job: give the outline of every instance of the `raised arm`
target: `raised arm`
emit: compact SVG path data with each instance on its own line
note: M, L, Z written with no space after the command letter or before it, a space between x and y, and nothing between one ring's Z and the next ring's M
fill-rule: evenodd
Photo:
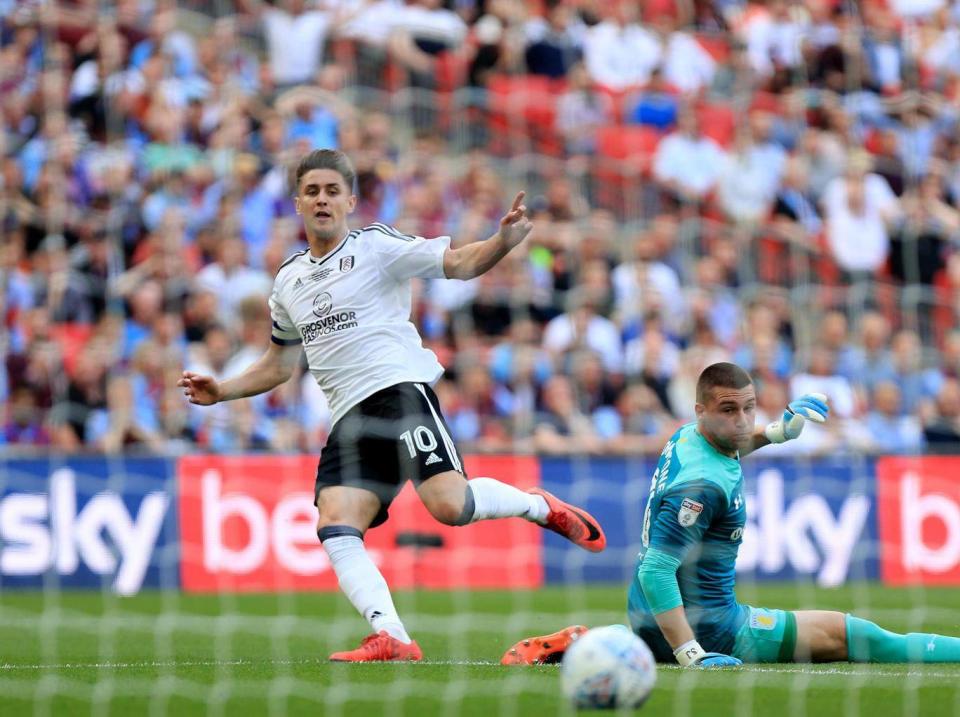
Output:
M775 443L780 443L798 438L802 432L806 419L819 423L825 422L829 414L828 399L826 395L818 393L811 393L802 396L789 404L785 409L780 419L755 430L751 447L740 452L741 458L762 447Z
M475 242L456 249L447 249L443 258L443 269L446 277L452 279L472 279L486 272L495 265L515 247L525 239L533 227L532 222L526 217L526 206L522 204L525 192L521 191L516 196L509 212L501 218L499 231L485 241Z
M211 405L224 401L234 400L264 393L289 380L302 350L300 346L283 346L271 342L266 352L252 365L236 377L220 382L210 376L206 376L185 370L177 383L184 391L190 402L197 405Z

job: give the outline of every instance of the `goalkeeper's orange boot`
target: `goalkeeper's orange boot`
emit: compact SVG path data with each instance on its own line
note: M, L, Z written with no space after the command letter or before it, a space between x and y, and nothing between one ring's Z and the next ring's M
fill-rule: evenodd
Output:
M606 546L606 540L605 535L598 521L585 511L562 501L550 493L540 488L531 488L528 493L542 496L547 503L549 510L546 521L545 527L565 537L577 545L591 552L601 552Z
M532 637L520 641L506 651L501 659L501 665L530 665L551 664L560 662L565 652L575 640L588 631L588 627L578 625L574 625L552 634L539 637Z
M329 660L340 662L374 662L397 661L422 661L422 651L414 640L407 644L389 635L385 630L364 637L359 647L349 651L336 652L330 655Z

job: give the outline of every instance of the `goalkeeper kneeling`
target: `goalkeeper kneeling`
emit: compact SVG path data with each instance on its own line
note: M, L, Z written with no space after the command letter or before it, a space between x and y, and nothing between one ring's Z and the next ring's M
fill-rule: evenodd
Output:
M869 621L836 611L785 611L738 604L735 594L735 565L746 519L740 458L761 447L798 438L806 420L824 422L830 413L825 395L807 394L789 404L780 419L762 428L754 428L756 395L750 374L732 363L717 363L703 370L697 385L696 421L681 427L666 444L654 473L643 518L642 547L629 593L628 610L631 627L647 643L658 660L693 667L728 667L750 662L836 661L898 663L960 662L960 638L920 633L894 634ZM587 628L575 626L551 635L523 640L506 652L503 664L532 664L558 661L566 647Z

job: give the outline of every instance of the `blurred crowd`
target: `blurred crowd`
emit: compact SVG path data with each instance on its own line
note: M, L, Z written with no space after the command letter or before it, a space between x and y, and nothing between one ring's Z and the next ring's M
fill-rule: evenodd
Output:
M174 384L184 367L224 379L245 369L265 350L271 331L266 299L279 263L306 244L293 208L289 169L310 148L338 147L358 165L356 228L377 220L425 237L451 235L455 246L491 236L515 189L526 188L535 230L526 244L477 280L418 282L412 318L448 370L436 388L456 440L465 451L565 453L649 453L693 414L695 378L711 362L731 359L753 372L758 388L758 422L776 419L789 399L809 390L829 395L837 421L777 450L816 454L849 450L890 453L957 452L960 440L960 4L944 0L630 0L320 0L232 1L119 0L107 14L97 0L0 0L0 444L5 452L44 449L70 452L319 451L330 429L327 403L303 366L287 384L266 395L209 408L190 406Z

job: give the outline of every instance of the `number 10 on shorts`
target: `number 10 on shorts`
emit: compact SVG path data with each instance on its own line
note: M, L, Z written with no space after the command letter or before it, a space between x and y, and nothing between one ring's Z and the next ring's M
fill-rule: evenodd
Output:
M417 427L412 431L406 431L399 437L406 443L410 458L417 458L417 449L421 452L430 452L434 450L439 446L432 430L422 425Z

